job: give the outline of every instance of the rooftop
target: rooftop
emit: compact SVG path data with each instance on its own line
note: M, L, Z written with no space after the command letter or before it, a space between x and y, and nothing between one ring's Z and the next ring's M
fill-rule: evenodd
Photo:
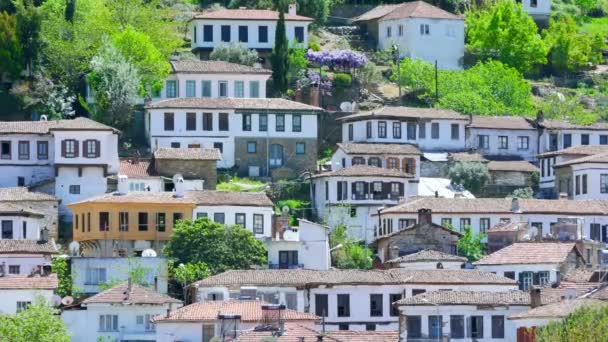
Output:
M312 178L329 177L382 177L413 178L414 175L405 173L398 169L391 169L379 167L364 165L356 165L333 171L326 172L314 175Z
M349 330L341 331L341 330L321 332L316 330L311 326L307 326L295 323L285 323L285 333L272 341L279 342L302 342L302 337L305 342L311 341L317 341L318 336L323 335L323 341L332 342L367 342L371 341L378 342L394 342L398 340L398 331L355 331ZM236 341L241 342L259 342L271 337L273 332L267 331L248 331L238 337Z
M421 153L417 146L412 144L367 143L339 143L336 145L346 153L349 154L392 155L396 155L411 154L420 155Z
M486 163L489 161L483 157L480 153L462 152L455 152L449 154L449 158L454 161L457 162L475 162Z
M507 222L503 221L491 227L488 231L488 233L493 232L519 231L519 230L523 229L527 229L529 223L525 222L513 222L511 221Z
M587 163L596 163L603 164L608 163L608 153L603 153L599 154L591 155L573 159L559 163L558 163L553 166L557 168L561 167L573 165Z
M194 15L194 19L204 19L219 20L223 19L234 20L278 20L279 12L270 10L258 9L238 8L240 9L220 9L212 11L208 11ZM308 17L297 15L292 15L284 12L285 21L313 21L313 19Z
M53 240L47 242L43 242L36 240L18 240L0 239L0 254L11 253L29 253L52 254L59 254L58 250Z
M173 108L182 109L221 109L243 111L251 110L252 111L324 111L321 108L298 102L280 98L177 98L158 101L147 105L146 109L169 109Z
M54 290L58 287L58 282L57 275L53 273L47 276L43 276L37 275L33 276L25 275L8 275L0 277L0 290L19 290L23 289L30 290Z
M25 187L10 187L8 188L0 188L0 201L6 201L10 202L19 201L58 201L59 199L52 195L44 193L38 192L31 192Z
M448 12L423 1L413 1L395 5L384 5L378 6L356 18L355 21L382 20L386 20L408 18L422 18L463 20L461 16Z
M608 303L604 301L595 299L572 299L570 300L565 300L558 302L540 306L526 311L516 313L509 316L508 319L512 320L523 319L561 319L580 308L592 306L607 306Z
M517 172L521 172L530 173L539 171L538 167L537 167L529 162L525 161L490 161L487 165L489 171L496 171Z
M214 161L222 159L219 149L213 148L209 149L199 148L159 148L154 151L154 158L161 160L163 159L168 160L209 160Z
M165 315L160 315L153 318L155 323L164 322L183 322L214 321L218 319L218 315L241 315L241 322L262 322L264 318L264 314L262 308L266 303L254 300L230 300L226 301L207 301L194 303L170 312L169 317ZM316 321L320 319L318 316L289 309L285 309L281 311L281 318L287 321Z
M500 292L478 291L437 291L427 292L411 297L402 299L396 302L397 305L421 305L425 306L434 305L495 305L499 306L510 305L521 305L523 306L530 305L530 294L527 292L515 290Z
M486 116L474 115L471 122L468 126L471 128L498 129L519 130L536 130L535 126L532 119L527 118L519 116Z
M597 154L608 153L608 145L579 145L564 149L555 151L546 152L538 155L539 158L543 158L557 156L562 155L583 156L587 156Z
M57 130L72 130L95 131L103 130L118 132L118 130L90 119L82 117L76 117L78 118L71 119L40 121L0 121L0 134L48 134L52 131Z
M218 74L232 73L239 74L266 74L270 75L272 71L264 68L244 65L222 61L208 60L180 60L178 61L170 61L172 71L178 73L195 73Z
M384 118L397 119L436 119L459 120L468 120L468 117L452 110L444 109L410 107L390 106L387 106L371 111L348 115L338 119L338 121L349 122L370 119L380 119Z
M42 212L29 208L24 207L24 206L9 202L0 202L0 214L7 216L23 216L40 217L44 217L44 214Z
M444 262L449 261L456 262L460 262L464 263L468 260L464 257L453 255L430 249L426 249L412 254L402 256L397 258L386 261L386 263L404 263L427 262Z
M127 305L132 304L154 304L159 305L173 303L181 303L180 300L161 294L149 288L147 288L137 284L131 284L130 289L127 281L121 284L101 292L84 300L82 304L104 303L119 304L123 304Z
M559 264L565 262L568 257L573 250L577 251L576 243L552 242L518 242L510 245L482 258L474 263L476 265L492 265L515 264Z
M154 168L154 163L149 159L141 159L137 160L133 159L120 159L119 164L119 170L118 174L125 175L130 178L153 178L158 176Z
M569 129L592 130L608 130L608 123L601 122L597 122L592 124L587 125L575 124L567 122L562 120L544 119L539 125L547 129Z

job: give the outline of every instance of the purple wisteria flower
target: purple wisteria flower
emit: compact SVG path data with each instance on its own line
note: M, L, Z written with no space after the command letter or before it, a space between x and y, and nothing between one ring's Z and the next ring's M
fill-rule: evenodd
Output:
M342 50L322 51L316 52L312 50L307 50L306 57L310 62L319 66L326 66L341 69L345 69L360 68L367 64L368 60L364 54L355 52L350 50Z

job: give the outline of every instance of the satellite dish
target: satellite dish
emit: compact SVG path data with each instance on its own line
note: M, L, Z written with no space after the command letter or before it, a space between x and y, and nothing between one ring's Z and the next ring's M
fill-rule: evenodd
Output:
M290 210L288 206L283 206L282 209L282 213L285 214L289 213Z
M179 173L175 174L172 178L172 182L175 184L177 184L180 179L184 180L183 179L183 178L182 174Z
M75 241L72 241L69 245L69 249L71 257L72 256L78 256L80 253L80 246L79 242Z
M70 305L74 302L74 298L70 296L66 296L61 300L61 304L66 305L64 306Z
M141 256L144 257L157 257L157 253L152 249L146 249L142 252Z
M340 110L343 112L351 112L353 111L352 104L351 102L342 102L340 105Z
M59 306L61 304L62 300L62 298L61 297L57 295L53 295L52 298L53 307L54 306Z

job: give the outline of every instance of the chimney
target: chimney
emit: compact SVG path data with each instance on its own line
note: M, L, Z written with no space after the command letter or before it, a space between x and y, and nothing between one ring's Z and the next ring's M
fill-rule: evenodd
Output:
M303 101L303 92L301 87L297 86L295 92L295 99L294 97L295 102L299 102L302 103Z
M312 106L320 107L320 86L321 85L314 83L310 85L310 93L309 95L310 99L309 104Z
M125 195L129 192L129 188L128 177L125 175L118 175L118 180L117 191L118 195Z
M174 185L175 193L175 197L179 198L184 197L185 187L184 181L183 177L177 177L176 181Z
M430 209L422 208L418 210L418 226L430 224L432 223L432 210Z
M439 198L439 192L436 190L434 194L435 196L435 198Z
M293 3L288 5L288 15L295 16L297 13L297 7L295 3Z
M541 306L541 290L540 288L532 287L530 289L530 298L531 308L535 308Z
M514 197L513 199L512 197L511 208L511 212L517 213L521 213L521 211L518 198Z

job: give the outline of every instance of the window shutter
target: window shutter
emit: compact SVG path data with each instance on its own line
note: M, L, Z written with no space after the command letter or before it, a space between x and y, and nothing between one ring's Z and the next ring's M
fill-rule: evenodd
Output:
M79 156L79 145L77 141L75 139L74 148L74 156L77 157Z
M61 142L61 156L64 157L65 157L66 153L66 142L67 141L63 140Z
M89 157L88 154L87 144L88 140L84 140L82 143L83 157L87 158ZM78 145L78 143L75 144Z
M96 153L95 157L100 157L100 141L98 140L96 140L94 141L95 145L95 149Z
M342 183L343 182L339 181L337 183L337 201L343 200L342 199Z
M348 190L347 192L348 186L348 184L345 180L343 183L344 187L343 185L343 197L344 199L348 199Z
M352 182L354 183L351 183L351 193L354 194L356 193L356 182Z
M472 320L470 316L466 317L466 336L470 338L471 336L472 338Z
M412 170L411 174L414 175L416 174L416 160L415 158L411 158L411 163L412 167L411 172Z
M404 185L403 183L399 183L399 194L400 196L404 196Z

